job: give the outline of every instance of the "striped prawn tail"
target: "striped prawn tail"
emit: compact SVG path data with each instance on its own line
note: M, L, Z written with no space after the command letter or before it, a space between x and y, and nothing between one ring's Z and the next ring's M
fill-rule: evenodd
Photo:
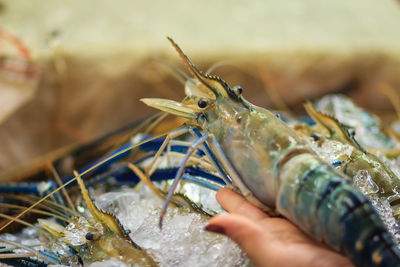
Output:
M363 194L352 187L347 179L317 157L311 154L300 154L287 161L279 170L279 185L276 207L279 212L297 225L307 233L316 239L327 244L333 249L349 257L353 263L359 266L400 266L400 251L392 236L388 231L371 203Z

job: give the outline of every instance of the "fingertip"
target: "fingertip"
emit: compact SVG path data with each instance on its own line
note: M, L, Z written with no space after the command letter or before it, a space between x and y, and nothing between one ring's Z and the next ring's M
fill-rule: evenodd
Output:
M220 189L217 193L216 198L219 203L223 209L230 213L235 213L251 219L254 220L264 219L262 218L268 217L263 211L249 202L241 195L229 189L223 188L225 189Z
M216 194L216 198L219 203L224 202L224 200L225 200L228 195L228 198L230 194L234 192L233 191L227 188L223 188L219 190L218 190Z
M223 188L218 191L217 190L216 198L218 202L223 208L229 212L232 212L234 207L237 206L236 204L245 202L246 201L244 197L230 189L226 188ZM232 204L237 203L234 205Z
M229 214L221 214L214 216L209 220L208 224L218 225L222 225L223 226L227 224L229 224L230 218L233 215Z

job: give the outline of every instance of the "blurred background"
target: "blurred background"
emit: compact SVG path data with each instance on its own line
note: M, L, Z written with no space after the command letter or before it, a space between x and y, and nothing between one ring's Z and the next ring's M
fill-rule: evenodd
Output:
M222 63L212 73L219 75L231 85L242 85L245 97L255 104L266 108L302 112L302 103L307 99L315 99L329 93L343 93L352 97L356 103L385 118L388 123L395 118L393 108L380 89L384 84L400 90L400 4L394 0L352 0L323 1L315 0L291 1L247 1L242 0L206 1L182 0L173 1L151 0L147 1L127 0L67 0L0 0L0 173L45 153L72 144L86 142L128 123L155 113L138 100L144 97L158 97L179 100L184 96L183 85L172 75L167 63L185 70L178 56L165 37L170 35L200 69L206 70L215 63Z

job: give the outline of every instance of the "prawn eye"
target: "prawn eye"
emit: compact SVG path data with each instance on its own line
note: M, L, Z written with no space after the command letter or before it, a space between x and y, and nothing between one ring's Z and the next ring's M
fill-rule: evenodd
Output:
M236 87L235 85L233 89L234 91L237 96L241 95L243 90L241 86L237 85Z
M316 141L317 141L321 139L323 137L321 135L315 132L314 131L311 135L311 136L315 142Z
M99 238L99 234L97 233L91 232L87 232L85 237L88 241L92 241L97 239Z
M206 101L202 99L201 98L198 102L198 107L201 108L205 108L207 105L208 104L207 101Z

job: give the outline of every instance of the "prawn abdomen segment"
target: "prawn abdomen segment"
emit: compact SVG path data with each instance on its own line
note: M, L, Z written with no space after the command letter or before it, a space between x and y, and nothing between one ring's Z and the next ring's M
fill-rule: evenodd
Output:
M328 165L312 154L301 154L294 157L281 167L279 175L280 183L276 206L278 212L296 224L304 231L314 238L327 244L331 247L349 257L357 266L400 266L400 253L392 237L387 231L383 223L370 202L364 195L352 187L346 179Z

